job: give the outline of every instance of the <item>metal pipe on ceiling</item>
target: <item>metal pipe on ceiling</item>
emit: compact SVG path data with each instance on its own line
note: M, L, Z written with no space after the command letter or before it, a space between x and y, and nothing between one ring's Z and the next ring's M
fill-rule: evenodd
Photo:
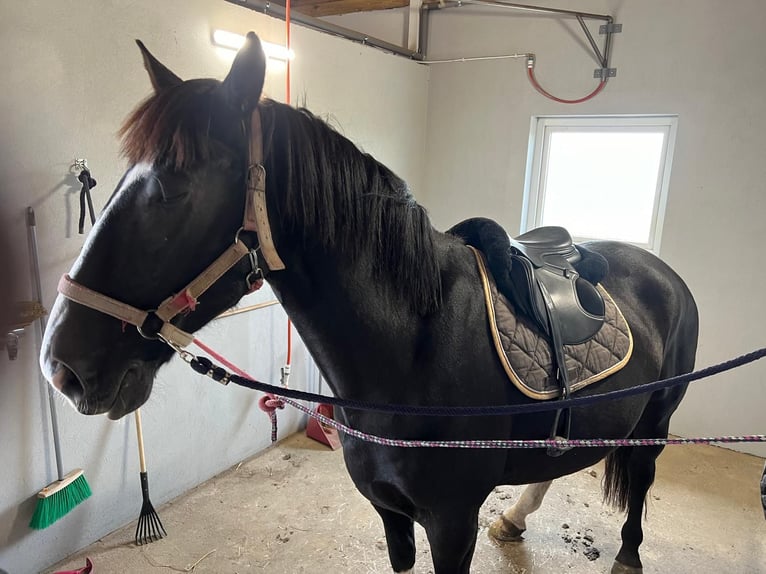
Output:
M524 53L515 53L513 54L490 56L462 57L449 59L423 60L418 62L422 64L429 64L456 63L461 62L482 61L495 60L528 58L530 54Z
M422 2L420 9L420 14L419 23L420 27L418 35L418 53L421 59L425 59L428 45L429 27L429 6L426 2Z
M448 0L443 2L435 3L427 5L429 10L467 6L468 5L482 5L538 13L542 13L564 15L605 21L611 23L614 19L609 15L597 14L578 11L552 8L507 2L504 0Z

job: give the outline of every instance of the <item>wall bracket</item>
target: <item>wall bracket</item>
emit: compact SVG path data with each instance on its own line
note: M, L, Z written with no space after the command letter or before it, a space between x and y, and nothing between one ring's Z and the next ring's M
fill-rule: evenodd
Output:
M604 35L604 34L621 33L622 31L622 24L614 23L610 23L608 24L604 24L599 27L599 34Z
M597 79L605 80L609 78L617 77L617 68L598 68L594 70L593 77Z

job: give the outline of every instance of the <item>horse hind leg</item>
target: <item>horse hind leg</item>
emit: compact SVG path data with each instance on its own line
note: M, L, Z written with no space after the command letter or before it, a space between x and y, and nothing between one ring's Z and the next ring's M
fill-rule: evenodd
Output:
M493 522L489 529L489 536L500 542L521 541L523 533L526 529L526 517L539 509L542 502L553 481L553 480L539 483L531 484L526 487L518 501L512 506L504 511L500 518Z
M414 535L414 522L410 517L372 504L381 517L383 522L390 562L394 572L404 574L411 573L414 566L416 554Z
M609 497L617 506L623 509L627 508L627 516L621 531L622 544L612 567L611 574L641 574L643 571L638 549L643 541L642 521L646 496L655 476L656 459L663 450L663 446L644 446L640 447L621 447L622 453L614 452L616 463L624 466L613 470L621 474L621 482L613 483L620 492L613 492Z
M647 492L655 480L656 460L665 447L660 446L621 447L609 455L607 462L607 472L605 478L605 499L621 509L628 511L626 520L621 531L622 544L613 565L612 574L639 574L643 572L639 552L639 547L643 541L642 520ZM673 393L679 395L664 397L671 407L659 408L658 402L653 410L646 410L633 433L634 438L668 437L670 415L680 400L682 393Z

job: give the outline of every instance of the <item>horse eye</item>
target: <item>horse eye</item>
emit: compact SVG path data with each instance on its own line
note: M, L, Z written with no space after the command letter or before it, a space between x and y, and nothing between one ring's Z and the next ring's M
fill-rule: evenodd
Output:
M188 190L184 189L175 189L172 193L163 193L163 202L167 204L173 203L178 201L184 198L189 195Z
M154 196L158 197L163 203L170 204L175 202L184 198L189 194L189 190L187 186L183 185L179 178L167 177L160 178L154 175L148 183L150 187L150 193Z

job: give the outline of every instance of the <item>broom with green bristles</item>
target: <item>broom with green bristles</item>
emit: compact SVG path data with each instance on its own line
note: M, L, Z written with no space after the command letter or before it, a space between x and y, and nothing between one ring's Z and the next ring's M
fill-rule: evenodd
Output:
M36 508L30 522L30 528L41 529L47 528L93 494L81 469L77 469L65 475L63 471L57 415L54 395L51 387L41 375L39 380L46 388L48 395L57 471L59 479L45 487L39 492ZM37 301L42 302L42 294L37 246L35 213L32 207L27 208L27 222L30 260L32 275L33 298ZM37 349L39 357L42 341L46 326L45 317L41 316L37 323L38 328Z

